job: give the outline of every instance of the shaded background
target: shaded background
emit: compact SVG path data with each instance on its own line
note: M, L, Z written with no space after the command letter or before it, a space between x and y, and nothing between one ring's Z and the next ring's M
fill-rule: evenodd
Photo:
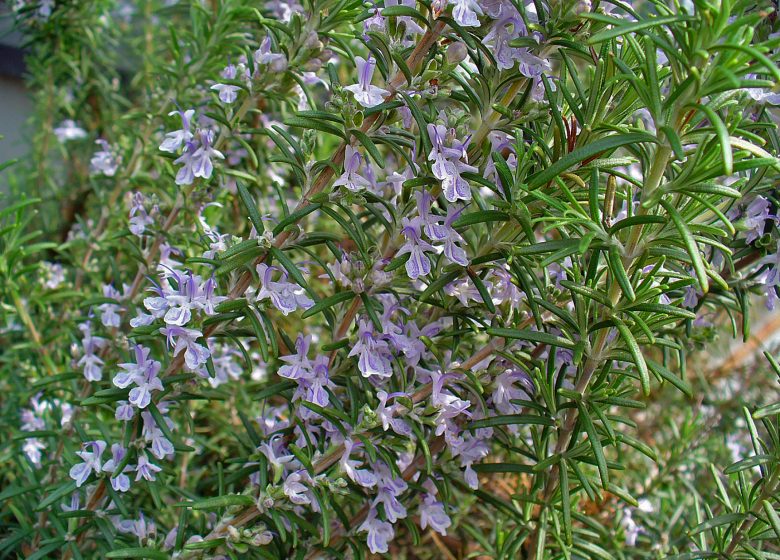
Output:
M23 156L29 151L30 139L27 133L26 121L33 111L32 101L24 83L24 62L21 47L23 38L17 33L11 32L13 21L8 3L0 1L0 137L0 162ZM0 174L0 189L4 189L7 179L4 179L5 174Z

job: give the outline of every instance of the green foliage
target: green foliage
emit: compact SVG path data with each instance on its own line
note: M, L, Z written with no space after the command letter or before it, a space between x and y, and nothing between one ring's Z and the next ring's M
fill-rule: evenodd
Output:
M772 215L750 224L745 206L761 195L778 212L777 108L751 102L751 93L778 87L780 53L773 8L742 0L680 2L512 2L530 33L509 43L548 64L538 77L500 63L485 26L463 26L447 6L432 4L369 6L353 0L308 0L286 19L251 1L171 2L143 0L126 20L112 1L58 2L50 18L40 19L32 7L17 14L30 38L29 85L36 103L31 157L8 170L13 192L0 204L0 419L0 554L11 557L213 558L367 557L366 534L359 529L375 496L344 473L344 439L408 484L408 517L396 523L392 557L587 558L777 558L780 553L780 416L774 355L749 371L724 371L732 386L715 381L708 361L730 335L747 339L764 291L775 298L778 233ZM223 301L198 324L198 343L231 348L241 381L209 385L172 350L156 324L129 326L167 259L213 280ZM453 420L462 438L483 435L488 457L472 461L480 489L469 488L463 462L443 433L434 377L421 382L417 364L403 351L391 356L393 374L382 387L399 406L409 434L385 429L377 412L385 403L351 351L361 339L361 322L382 333L391 312L388 300L430 329L418 333L424 371L452 374L446 395L469 401L469 416ZM129 450L115 472L148 456L139 417L122 424L114 414L131 390L110 382L136 344L151 348L165 385L148 404L148 415L176 452L156 476L119 493L99 471L78 487L69 475L87 441L121 442ZM430 193L443 223L452 207L431 163L431 124L445 125L462 144L471 202L450 222L469 258L467 267L431 250L431 272L410 280L404 220L419 212L416 194ZM178 128L176 109L196 108L216 132L211 145L229 156L205 177L178 182L179 159L158 149L165 132ZM315 333L311 348L328 366L328 407L298 398L298 383L279 375L301 334ZM398 195L332 186L343 169L348 146L388 176L410 165L415 172L398 180ZM78 326L104 306L122 307L119 326L101 328L103 379L85 381ZM229 60L261 65L252 55L266 37L285 68L264 67L250 80L224 78L239 89L236 103L222 103L211 87ZM312 304L297 314L259 297L258 265L274 266ZM280 438L306 477L315 507L297 508L283 486L289 473L262 450ZM385 101L366 109L344 86L356 83L355 56L374 56ZM419 507L433 486L452 521L447 539L419 526ZM144 192L154 222L141 238L128 229L126 203L135 191ZM89 172L96 137L108 140L119 163L116 175ZM532 388L514 391L502 412L495 403L505 372L521 372ZM65 119L76 119L90 140L58 141L52 131ZM26 430L19 415L38 397L43 427ZM38 466L22 450L31 439L46 449ZM155 522L158 529L127 532L118 520ZM217 380L218 357L214 350L199 372ZM306 430L312 415L330 426L325 437ZM384 30L362 26L379 12L386 19ZM411 21L424 30L405 42ZM111 296L103 285L127 286Z

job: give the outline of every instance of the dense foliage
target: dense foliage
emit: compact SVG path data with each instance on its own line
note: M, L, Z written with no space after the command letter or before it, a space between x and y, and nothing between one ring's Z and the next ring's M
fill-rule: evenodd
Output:
M775 307L780 279L778 120L780 37L774 6L753 1L387 0L235 0L185 1L38 0L14 2L13 19L28 39L28 82L35 99L30 158L4 165L11 191L0 202L0 419L0 555L28 558L318 558L382 554L402 558L780 558L780 400L776 393L780 367L771 353L749 369L712 367L729 337L750 339L751 318Z

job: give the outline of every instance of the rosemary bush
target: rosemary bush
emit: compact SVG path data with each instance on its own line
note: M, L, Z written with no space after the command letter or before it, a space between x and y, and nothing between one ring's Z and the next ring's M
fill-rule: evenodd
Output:
M752 318L775 306L780 284L777 136L780 35L773 5L749 0L449 0L297 0L123 1L12 1L14 22L27 38L28 83L35 97L30 158L2 166L11 189L0 205L0 419L0 555L21 558L445 558L780 558L780 399L776 390L780 367L771 353L754 366L715 370L713 363L731 338L749 339Z

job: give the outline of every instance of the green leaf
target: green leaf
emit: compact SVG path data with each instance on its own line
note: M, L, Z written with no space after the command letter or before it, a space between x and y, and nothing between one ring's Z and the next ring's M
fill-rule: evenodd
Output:
M272 233L275 236L282 232L288 225L294 224L307 215L319 209L322 205L318 203L310 204L292 213L278 223L274 228Z
M739 461L724 469L724 474L728 475L736 473L761 465L777 461L777 459L770 455L760 454L762 455L755 455Z
M430 284L426 288L419 296L419 301L423 302L429 299L432 294L438 291L451 282L457 279L462 274L462 270L459 269L440 276Z
M766 500L762 500L762 507L777 538L780 539L780 518L771 503Z
M355 294L350 290L341 292L325 298L321 300L302 314L302 319L306 319L340 303L348 301L354 298Z
M670 383L687 396L692 398L692 389L690 384L684 379L676 375L661 364L649 359L645 359L646 363L650 370L662 379Z
M576 164L606 151L615 149L622 146L647 142L658 142L655 137L646 133L627 133L609 136L590 143L567 154L542 171L529 178L528 185L529 189L534 189L547 183Z
M481 210L483 211L472 212L461 216L453 222L452 226L457 229L480 223L496 221L502 222L510 220L510 216L504 212L493 210Z
M494 314L496 312L496 308L492 300L492 298L481 278L469 268L467 272L478 291L489 312Z
M289 117L284 122L285 125L292 127L317 130L323 132L333 135L343 140L346 140L343 130L331 124L327 120L299 117Z
M578 400L577 404L580 419L587 434L590 445L593 450L602 484L602 487L606 489L609 484L608 468L600 438L591 418L584 404Z
M76 481L70 481L61 485L49 495L34 508L35 511L41 511L47 508L65 496L73 492L76 488Z
M603 42L616 37L630 34L660 26L664 26L673 23L688 21L693 18L686 16L674 16L646 19L627 24L624 20L609 17L599 14L583 13L581 17L601 22L613 26L612 29L604 30L594 35L588 40L588 44L593 45Z
M381 11L382 16L387 17L411 17L422 23L425 27L429 27L427 19L418 11L411 7L402 5L384 7Z
M384 169L385 165L385 160L380 153L373 141L363 132L357 129L351 129L350 132L364 147L380 168Z
M484 428L508 425L536 425L554 427L556 423L551 419L543 416L523 414L517 414L515 415L499 415L471 422L468 428L474 430Z
M124 548L108 552L105 554L105 558L116 559L141 558L155 560L167 560L170 558L169 554L159 550L148 548L137 547L135 548Z
M487 333L492 336L499 337L524 340L545 344L552 346L570 349L574 349L575 343L565 338L554 335L541 331L535 331L524 329L496 328L488 328Z
M733 158L730 141L730 135L728 129L718 114L711 108L706 105L696 104L692 106L705 113L716 132L721 151L721 158L723 163L724 175L730 175L733 173Z
M515 249L515 254L519 256L528 256L544 254L569 249L576 251L579 246L579 239L564 239L562 240L555 240L542 242L520 247Z
M239 494L234 494L230 495L220 496L198 501L186 502L182 502L176 505L180 507L187 507L196 510L207 510L216 509L234 506L243 506L245 507L254 505L255 501L251 496Z
M689 535L692 536L716 527L738 523L744 519L745 514L737 513L730 513L717 516L707 520L701 523L689 531Z
M671 218L681 236L684 245L691 259L701 291L706 294L709 290L709 284L705 267L697 244L685 221L679 213L670 202L663 199L660 202Z
M609 269L614 279L619 285L623 294L628 300L633 302L636 298L631 282L624 267L621 256L617 247L612 245L607 253L610 266Z
M613 317L614 322L634 361L639 373L642 390L645 395L649 395L650 387L649 373L647 365L640 349L632 333L622 320Z
M529 474L534 472L533 467L534 466L514 463L483 463L474 465L472 469L478 473L525 473Z
M596 290L587 286L576 284L567 280L560 281L561 286L587 298L594 300L607 307L612 307L612 304L607 295L600 290Z
M298 268L281 250L275 247L271 247L270 251L275 259L280 263L294 280L303 288L304 288L315 302L319 299L317 295L311 289Z

